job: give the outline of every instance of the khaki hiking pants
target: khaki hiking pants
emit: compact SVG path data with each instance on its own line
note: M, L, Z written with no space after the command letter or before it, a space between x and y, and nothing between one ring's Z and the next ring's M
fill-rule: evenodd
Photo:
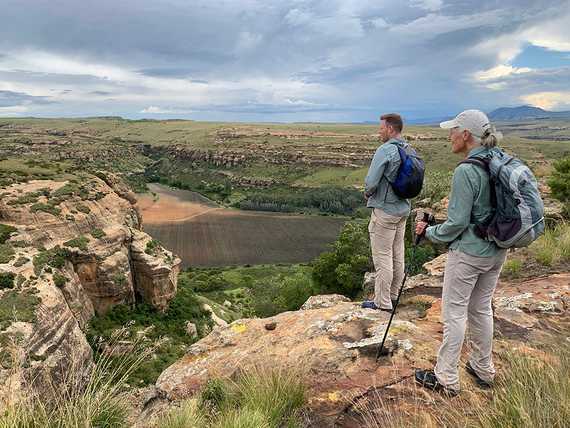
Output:
M493 320L492 299L506 255L506 250L501 250L497 255L490 257L477 257L455 250L450 250L445 268L442 301L443 340L439 352L435 372L437 378L440 383L453 390L459 390L459 375L458 366L466 329L468 326L471 351L469 361L471 366L480 378L488 382L494 379L495 371L492 360Z
M378 208L374 208L372 212L368 230L369 230L372 254L375 270L375 292L374 301L377 306L384 309L392 309L391 299L395 300L404 277L404 258L405 254L404 239L406 221L407 217L400 217L391 215Z

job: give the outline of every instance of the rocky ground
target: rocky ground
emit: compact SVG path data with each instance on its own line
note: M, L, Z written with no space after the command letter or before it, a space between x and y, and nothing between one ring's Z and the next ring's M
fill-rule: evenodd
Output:
M0 384L8 386L0 390L0 400L16 395L24 383L33 382L40 392L63 383L63 378L72 375L80 379L83 371L92 364L92 352L84 334L88 321L96 314L103 314L117 305L144 301L162 311L175 294L180 260L155 242L142 230L133 195L112 175L100 174L100 176L59 182L47 180L31 181L4 187L0 204L0 302Z
M149 396L139 421L140 427L150 424L152 414L176 401L193 396L210 378L230 376L251 365L283 368L303 376L309 389L308 418L310 426L362 427L359 409L375 400L381 400L384 409L408 416L434 412L441 397L417 389L412 378L415 368L432 368L443 330L440 320L443 257L428 266L429 274L414 278L410 281L388 337L390 355L375 359L377 347L384 333L389 314L360 308L359 304L337 295L311 297L300 311L283 313L268 319L247 319L236 321L225 327L220 325L209 335L193 345L186 356L163 372L157 382L155 391ZM555 340L570 340L570 274L564 273L522 282L502 282L495 295L494 302L496 329L495 359L499 371L503 363L502 358L506 349L522 349L526 352L537 352L542 346ZM462 370L463 399L481 399L483 395Z

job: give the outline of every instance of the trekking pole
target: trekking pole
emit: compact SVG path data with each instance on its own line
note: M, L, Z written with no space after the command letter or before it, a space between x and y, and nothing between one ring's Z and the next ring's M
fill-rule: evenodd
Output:
M393 318L396 312L397 307L407 279L409 271L409 267L407 263L406 266L403 280L397 296L396 302L392 310L390 318L384 334L383 339L380 346L377 351L376 360L378 360L380 356L388 355L388 351L384 347ZM412 261L415 257L415 250L421 239L422 235L415 235L415 236L412 248ZM422 222L429 223L431 214L424 212Z

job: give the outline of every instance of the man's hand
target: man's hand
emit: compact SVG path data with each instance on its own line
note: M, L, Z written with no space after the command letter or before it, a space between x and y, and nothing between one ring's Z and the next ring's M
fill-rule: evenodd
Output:
M416 229L415 230L416 236L420 236L420 237L424 235L427 227L428 225L428 223L423 221L419 221L416 225Z

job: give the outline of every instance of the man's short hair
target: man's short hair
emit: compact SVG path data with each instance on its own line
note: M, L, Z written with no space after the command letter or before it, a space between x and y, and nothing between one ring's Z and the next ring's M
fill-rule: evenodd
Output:
M384 120L387 124L391 126L398 132L402 132L403 128L403 121L400 115L395 113L388 113L390 114L385 114L380 117L380 120Z

